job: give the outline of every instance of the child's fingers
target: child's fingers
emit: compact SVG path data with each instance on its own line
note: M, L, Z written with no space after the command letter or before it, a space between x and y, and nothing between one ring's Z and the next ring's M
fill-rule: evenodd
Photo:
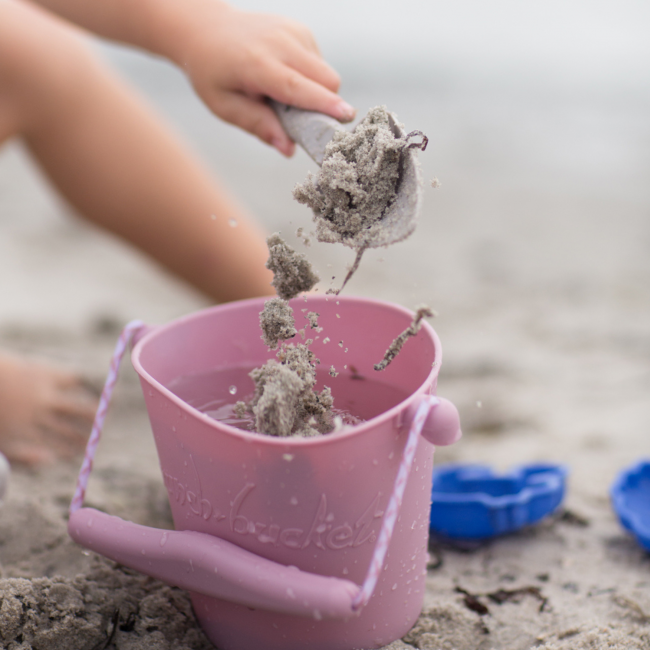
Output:
M265 104L261 99L257 100L235 92L216 95L207 101L210 108L223 119L243 129L256 136L266 143L274 147L284 155L290 157L295 152L295 145L285 132L272 109Z
M328 114L342 122L348 122L353 119L356 113L355 109L346 102L338 95L322 85L306 77L295 69L277 62L270 62L259 74L255 81L260 92L280 102L303 109L316 111Z
M290 28L295 38L307 49L320 57L320 50L311 30L301 23L293 21L289 21Z
M337 93L339 89L341 81L339 74L330 66L317 54L308 51L296 44L287 53L284 58L284 63L290 67L295 69L304 76L320 84L335 93Z

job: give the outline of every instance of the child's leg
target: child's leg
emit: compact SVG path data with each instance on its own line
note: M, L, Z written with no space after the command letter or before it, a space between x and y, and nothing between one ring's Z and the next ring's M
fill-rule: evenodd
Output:
M17 8L31 14L19 55L29 59L17 99L27 114L22 123L22 134L29 148L55 185L83 216L127 240L149 254L166 267L218 301L271 294L271 274L265 267L267 249L261 233L233 200L220 189L202 167L144 103L97 61L77 39L74 30L36 9L26 5ZM38 23L39 37L33 34ZM53 57L53 47L59 54Z

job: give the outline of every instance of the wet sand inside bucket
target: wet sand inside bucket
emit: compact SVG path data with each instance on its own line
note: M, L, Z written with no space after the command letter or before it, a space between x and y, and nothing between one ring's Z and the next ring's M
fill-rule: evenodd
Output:
M218 421L250 432L255 431L255 418L249 412L240 413L236 407L237 402L242 399L249 401L252 397L254 390L254 383L250 376L253 366L224 368L179 376L167 384L167 388L189 405ZM326 382L333 392L335 406L332 410L335 422L334 434L350 426L362 423L375 417L404 401L409 395L408 391L372 378L363 377L352 370L342 372L336 378L332 378L327 370L319 369L316 373L318 389L322 389Z

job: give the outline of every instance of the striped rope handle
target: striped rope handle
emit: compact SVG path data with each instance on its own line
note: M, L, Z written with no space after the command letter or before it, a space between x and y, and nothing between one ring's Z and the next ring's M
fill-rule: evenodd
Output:
M400 508L407 481L409 476L420 434L430 410L441 402L436 396L426 396L420 403L410 428L402 459L398 470L393 489L379 535L364 582L352 602L352 611L357 611L367 604L373 593L382 568Z
M101 435L108 408L117 379L120 365L125 352L133 337L144 327L144 323L137 319L128 323L123 329L119 337L113 353L107 377L101 394L99 403L94 420L92 430L86 447L84 459L80 470L75 491L69 509L70 515L82 507L83 502L96 451Z

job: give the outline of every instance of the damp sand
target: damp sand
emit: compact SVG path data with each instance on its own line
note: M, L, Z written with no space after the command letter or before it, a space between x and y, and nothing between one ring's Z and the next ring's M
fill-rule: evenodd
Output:
M356 250L357 254L340 288L327 292L338 294L358 269L364 250L393 243L404 238L403 233L398 236L392 233L395 224L384 219L396 199L403 173L404 157L410 148L426 149L428 139L421 132L415 131L403 137L396 137L392 126L398 121L383 105L371 109L352 132L340 129L326 146L322 164L318 175L309 173L305 181L294 188L294 199L312 209L318 242L341 243ZM419 143L410 140L415 135L423 137ZM413 220L416 215L405 215L404 219Z
M307 437L329 433L333 427L333 417L332 413L333 401L330 388L326 386L319 392L315 390L316 378L316 366L319 362L307 345L312 341L308 340L307 344L289 344L282 347L277 355L277 359L271 359L261 367L253 370L250 375L255 384L255 394L248 407L255 417L256 431L263 434L285 437L293 435Z
M267 238L267 245L269 249L269 256L266 267L274 273L274 278L271 284L276 290L279 297L288 301L303 292L309 291L320 281L318 276L305 256L297 252L282 239L277 232Z
M288 302L279 298L275 298L266 301L262 312L260 312L260 326L264 343L271 349L276 349L281 341L287 340L295 337L297 333L293 311Z
M339 243L357 249L371 245L373 235L387 209L395 199L400 170L400 159L406 143L392 133L386 106L372 108L352 132L339 130L327 145L320 171L317 176L309 173L307 179L294 188L294 199L313 209L317 239L322 242Z
M249 413L255 417L255 429L257 433L282 437L293 435L307 437L329 433L333 428L332 406L333 401L330 389L326 386L319 392L315 390L316 378L316 365L320 362L309 349L313 339L307 339L305 343L287 344L286 341L296 336L295 317L288 300L313 287L318 278L305 256L296 252L276 233L267 239L269 250L268 268L274 272L273 285L281 297L267 300L260 315L261 338L269 348L276 349L280 346L275 359L270 359L262 366L251 371L250 375L255 385L254 395L250 402L239 401L235 406L235 412L240 418ZM318 313L309 311L305 316L311 329L318 329Z
M0 581L0 637L6 650L66 650L111 648L133 650L210 650L212 645L197 627L190 601L186 593L97 557L88 573L73 578L53 577L4 579Z

